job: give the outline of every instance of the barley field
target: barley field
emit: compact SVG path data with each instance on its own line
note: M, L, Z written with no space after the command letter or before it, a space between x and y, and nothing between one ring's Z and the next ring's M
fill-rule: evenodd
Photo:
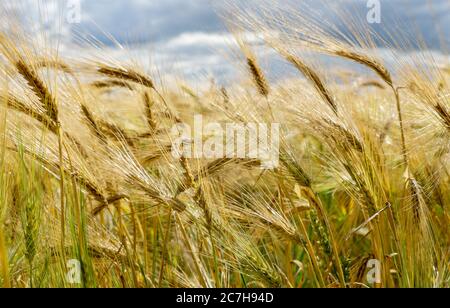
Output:
M36 39L25 29L15 25L0 33L0 285L6 288L317 288L450 288L450 91L450 61L424 45L419 38L392 27L388 40L377 36L364 18L336 13L345 23L347 32L333 27L311 11L265 7L258 12L230 4L221 14L235 41L231 59L240 77L227 83L212 82L202 87L187 81L167 79L154 68L132 61L119 61L100 51L90 57L65 56L56 45ZM174 156L175 127L193 123L196 115L202 115L204 123L280 123L277 165L266 169L261 158L224 157ZM285 69L275 75L269 74L262 50L275 55ZM249 42L249 32L262 42L257 46ZM409 52L409 46L420 46L419 51ZM203 142L212 136L203 134Z

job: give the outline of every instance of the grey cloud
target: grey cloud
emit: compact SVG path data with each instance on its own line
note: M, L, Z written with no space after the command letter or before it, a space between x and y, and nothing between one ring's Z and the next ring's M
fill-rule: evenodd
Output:
M99 0L93 1L83 0L83 11L85 15L84 22L75 28L77 32L90 33L106 43L111 42L103 32L110 34L120 42L126 42L131 44L141 42L157 42L170 39L187 32L202 32L211 33L224 31L224 27L213 6L223 0L130 0L126 1L118 0ZM439 25L442 34L447 40L450 35L450 3L446 0L434 0L430 1L418 0L381 0L382 8L383 24L373 28L380 33L384 33L382 28L399 26L409 29L413 26L418 32L423 34L428 45L439 48L440 38L435 25ZM339 5L348 9L356 9L362 12L366 12L367 0L341 0ZM294 3L307 2L313 7L325 9L327 1L307 0L284 0L277 2L282 4L288 2ZM246 2L247 7L252 5L257 7L266 0L234 0L234 2ZM329 5L336 5L333 0Z
M91 34L107 42L108 40L103 31L114 36L118 41L131 43L151 41L156 42L173 38L185 32L213 32L222 31L223 27L213 8L210 4L210 0L195 0L191 1L181 0L134 0L128 1L114 0L110 1L106 0L99 0L95 1L83 1L83 11L87 17L81 25L76 30Z
M82 0L82 23L78 25L65 25L63 34L54 37L75 41L75 34L90 34L108 45L112 43L107 33L122 43L129 44L133 50L140 50L143 54L150 53L162 61L170 72L174 66L191 75L203 74L206 69L216 76L226 77L234 71L223 56L226 45L223 41L225 28L213 8L226 0ZM392 31L396 27L398 35L422 33L428 46L440 49L443 38L450 47L450 2L446 0L380 0L382 5L382 25L373 27L375 31L382 34L385 27ZM314 9L327 11L327 7L339 4L340 8L354 9L365 15L367 0L235 0L227 0L233 2L240 2L253 9L267 2L273 4L284 5L289 2L293 3L308 2ZM36 0L0 0L2 2L20 3L23 16L36 16ZM57 33L61 28L51 26L46 28ZM47 3L56 1L63 2L68 0L38 0ZM322 18L330 18L330 14L325 13Z
M107 44L111 42L109 34L120 42L129 44L167 41L184 33L195 32L216 33L223 32L225 28L214 10L214 6L220 6L224 1L239 3L245 3L247 7L257 7L264 3L269 3L269 8L277 4L282 6L288 3L298 4L307 2L314 8L326 11L329 6L338 6L349 9L354 8L363 13L367 11L367 0L273 0L127 0L81 0L83 22L79 25L63 25L64 33L80 34L90 34ZM383 28L391 28L397 25L403 30L422 33L429 46L438 47L442 37L448 41L450 34L450 2L446 0L381 0L382 10L383 25L374 27L376 31L383 33ZM51 8L54 3L62 5L69 0L1 0L0 8L6 6L21 7L23 16L36 18L38 3L44 3L44 7ZM45 28L57 32L61 27L54 27L50 25ZM324 18L330 17L325 13ZM52 11L57 14L57 9Z

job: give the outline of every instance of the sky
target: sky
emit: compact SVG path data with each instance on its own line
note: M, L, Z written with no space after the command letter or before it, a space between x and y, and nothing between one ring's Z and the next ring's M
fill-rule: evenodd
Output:
M14 11L23 22L28 24L29 32L44 28L52 35L70 46L76 42L78 37L92 35L115 54L116 48L111 37L131 50L143 57L150 57L166 70L177 70L188 76L203 75L226 75L233 69L228 65L223 54L231 39L227 33L224 24L218 15L219 7L225 0L56 0L0 0L0 5ZM450 0L380 0L383 20L393 20L406 24L411 24L423 34L428 45L438 49L443 38L449 42L450 34ZM63 18L71 9L78 8L75 1L80 1L80 23L70 24ZM338 0L342 7L356 6L366 11L367 0ZM321 1L313 0L272 0L278 3L285 1L308 1L316 9L321 10L330 2L336 3L336 0ZM257 6L267 0L246 0L247 3Z

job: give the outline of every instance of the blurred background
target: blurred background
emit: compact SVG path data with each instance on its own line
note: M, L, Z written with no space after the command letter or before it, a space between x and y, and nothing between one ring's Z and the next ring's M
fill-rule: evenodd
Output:
M32 0L2 0L0 5L2 12L0 26L6 29L11 25L10 19L18 20L26 29L27 34L45 33L47 39L59 42L63 52L86 51L92 48L93 43L100 46L114 57L125 57L137 59L145 65L156 65L161 72L179 74L189 79L217 78L222 79L232 78L233 69L227 56L232 40L220 15L224 0ZM450 38L450 0L380 0L382 22L379 29L386 25L387 21L393 20L404 27L405 32L422 33L427 46L447 57L446 51ZM289 1L293 3L308 1L313 8L326 12L325 6L329 3L347 8L351 7L364 13L368 11L367 4L374 1L361 0L321 1L299 0L272 0L278 3ZM247 6L253 5L257 6L267 0L246 0ZM121 44L127 51L120 49Z

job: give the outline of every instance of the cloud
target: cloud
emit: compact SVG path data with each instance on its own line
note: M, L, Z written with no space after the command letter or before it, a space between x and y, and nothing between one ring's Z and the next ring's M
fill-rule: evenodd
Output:
M214 7L222 4L223 0L81 0L82 23L75 25L70 25L61 21L60 15L66 8L67 0L1 0L0 8L7 6L23 21L31 19L31 27L26 27L31 34L40 27L51 33L50 37L55 37L70 45L80 36L89 34L108 46L113 47L111 36L120 43L126 45L144 57L150 53L163 72L180 72L190 76L201 75L213 75L225 78L229 77L234 68L226 62L224 55L229 49L232 38L227 32L221 20L217 15ZM376 32L383 33L383 28L399 29L398 33L406 30L413 34L422 33L428 46L439 48L443 39L448 41L450 34L450 2L446 0L381 0L382 14L382 25L373 27ZM318 1L314 0L227 0L229 1L246 3L246 7L257 7L266 2L283 6L289 3L309 2L313 9L326 11L324 4L337 6L338 1L341 8L358 10L364 14L367 10L367 0ZM37 18L39 10L39 2L44 9L47 21L42 26L42 18ZM3 20L0 12L0 27ZM323 19L331 17L325 13Z
M68 1L77 1L75 0L1 0L0 7L8 7L17 12L20 17L35 21L30 29L36 28L43 18L37 18L38 12L45 11L46 29L54 33L61 32L65 35L70 32L73 36L81 34L89 34L108 45L112 45L111 36L121 43L132 45L139 43L169 41L186 33L222 33L225 29L222 22L217 15L214 8L223 4L223 0L81 0L82 23L78 25L70 25L56 21L61 20L58 16L66 9ZM442 37L448 39L450 35L450 2L446 0L381 0L383 26L374 28L382 33L382 27L398 26L422 33L427 44L438 48ZM342 0L338 1L296 0L228 0L228 2L247 3L247 7L257 7L264 3L270 3L274 6L279 5L283 6L287 3L293 3L294 7L301 3L307 2L315 9L326 11L327 6L339 6L348 9L354 8L362 12L367 12L367 0ZM52 19L56 22L51 24Z
M83 13L86 14L83 19L83 23L77 27L83 31L92 34L106 42L108 41L103 32L111 34L118 40L122 42L132 43L141 42L168 40L181 34L187 32L218 32L224 29L211 4L211 0L153 0L149 1L143 0L130 0L126 1L118 0L98 0L94 1L83 1Z

